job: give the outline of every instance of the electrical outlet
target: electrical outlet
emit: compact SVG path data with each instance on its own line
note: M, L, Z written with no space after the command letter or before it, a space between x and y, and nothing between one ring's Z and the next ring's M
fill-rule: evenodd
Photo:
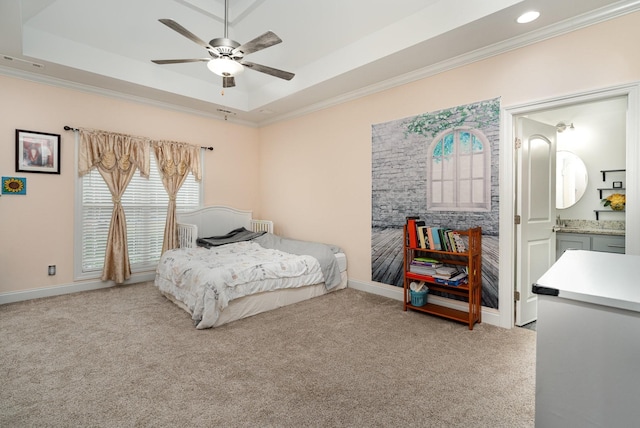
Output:
M49 265L48 268L48 275L50 275L51 276L56 274L56 265Z

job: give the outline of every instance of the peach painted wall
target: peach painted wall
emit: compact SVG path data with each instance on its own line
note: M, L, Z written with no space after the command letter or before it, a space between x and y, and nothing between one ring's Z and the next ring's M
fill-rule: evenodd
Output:
M532 45L411 83L298 118L275 124L261 129L261 210L266 217L274 220L277 230L284 235L328 242L341 246L347 252L350 280L371 283L371 125L500 96L502 108L529 102L640 80L640 58L637 42L640 38L640 13L635 13Z
M258 212L259 195L257 186L259 169L258 130L215 119L207 118L108 97L12 78L0 76L0 89L2 108L0 116L0 175L27 177L27 196L1 195L0 200L0 293L74 284L73 274L74 190L74 133L62 130L64 125L98 129L216 147L213 152L205 151L205 204L224 204ZM15 128L61 134L61 175L15 172ZM47 267L50 263L57 265L57 275L47 276ZM242 172L238 173L238 164L243 164Z

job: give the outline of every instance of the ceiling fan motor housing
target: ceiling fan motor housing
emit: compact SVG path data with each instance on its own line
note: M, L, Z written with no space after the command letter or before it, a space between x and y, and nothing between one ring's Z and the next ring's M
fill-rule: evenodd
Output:
M240 46L240 43L228 38L213 38L208 44L215 49L219 54L221 56L225 56L234 59L241 59L243 56L243 52L239 51L233 52L236 48Z

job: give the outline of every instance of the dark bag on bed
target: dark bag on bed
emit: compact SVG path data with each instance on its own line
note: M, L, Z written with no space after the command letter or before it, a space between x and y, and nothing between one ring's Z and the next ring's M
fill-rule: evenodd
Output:
M198 238L196 242L199 247L209 248L226 244L251 240L262 235L267 232L252 232L243 227L241 227L231 231L226 235L203 238Z

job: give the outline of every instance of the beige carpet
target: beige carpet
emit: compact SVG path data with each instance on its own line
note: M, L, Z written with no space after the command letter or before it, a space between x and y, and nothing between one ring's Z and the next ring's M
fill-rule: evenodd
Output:
M453 427L532 427L534 415L535 332L523 329L507 330L481 323L470 332L465 325L414 312L404 312L398 301L350 289L229 324L217 329L196 331L187 314L160 295L150 282L0 306L0 427L64 426L77 427L212 427L216 426L287 427L373 427L402 426Z

